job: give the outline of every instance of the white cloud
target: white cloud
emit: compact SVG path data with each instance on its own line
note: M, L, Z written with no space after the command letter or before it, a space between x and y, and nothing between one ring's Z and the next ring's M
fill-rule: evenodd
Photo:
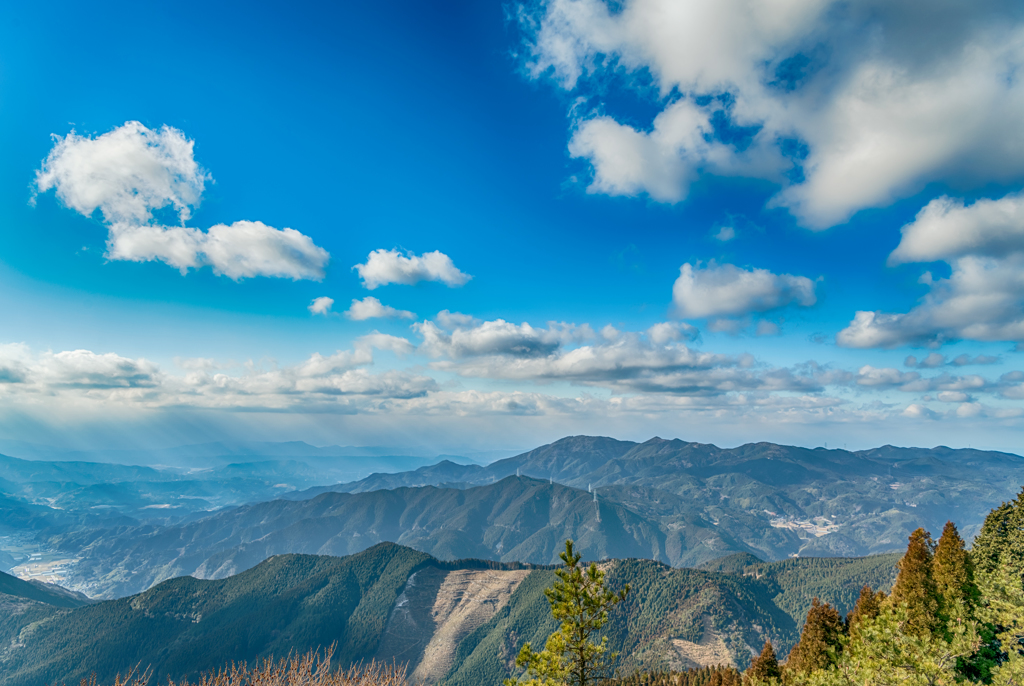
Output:
M986 365L995 364L1000 361L1000 357L985 355L978 355L973 357L965 353L958 356L951 360L947 360L946 356L936 352L932 352L922 359L918 360L918 358L912 355L908 356L904 362L905 366L913 368L925 369L929 369L947 366L960 367L974 365Z
M108 227L107 259L141 262L162 261L184 273L208 264L216 274L235 279L259 276L322 280L329 255L308 237L291 228L277 229L257 221L238 221L229 225L219 224L206 231L183 226L199 203L209 175L193 160L194 143L177 130L166 126L155 132L136 122L131 122L95 138L70 133L65 137L55 136L55 144L36 176L36 190L42 193L54 188L58 198L68 207L90 217L99 208ZM172 207L183 225L167 226L155 220L154 212Z
M837 334L836 341L841 346L858 348L881 347L895 347L905 345L937 345L960 339L984 341L1024 341L1024 253L1016 253L1003 258L967 256L952 260L953 271L948 279L924 279L931 289L918 306L905 313L858 311L849 325Z
M354 266L367 289L373 290L380 286L393 283L398 284L411 285L424 281L438 281L450 287L459 287L468 282L472 277L456 268L450 257L438 251L429 252L419 256L412 253L402 254L397 250L378 249L371 252L365 264L358 264Z
M936 279L927 271L919 281L930 289L918 305L906 313L857 312L852 322L836 336L837 343L849 347L893 347L901 345L940 345L948 341L961 339L985 341L1024 341L1024 198L1019 194L1012 194L997 200L982 199L969 206L945 196L929 202L903 230L901 242L889 256L889 265L942 260L948 262L952 271L947 279Z
M324 296L315 298L310 304L307 309L314 315L322 315L326 316L330 313L335 301L332 298Z
M794 302L802 306L812 306L816 301L814 282L805 277L784 274L778 275L764 269L745 270L730 264L717 265L713 260L704 268L686 263L680 268L680 275L673 286L673 301L678 315L683 318L702 318L728 316L740 316L755 312L762 312L782 307Z
M456 312L451 312L446 309L439 312L435 318L438 323L445 329L466 328L470 328L479 325L482 321L470 315Z
M589 326L550 323L546 329L494 320L448 331L429 321L413 325L423 338L419 351L438 360L432 364L433 368L473 378L505 379L544 383L562 381L574 384L607 388L619 393L664 393L699 396L745 392L767 393L781 391L820 392L823 382L836 383L841 377L814 365L798 370L760 368L749 355L730 356L699 352L677 341L696 338L696 329L684 323L658 323L642 334L605 327L598 338Z
M656 345L661 345L682 340L693 341L699 338L699 332L697 328L689 324L682 322L661 322L650 327L646 332L647 338Z
M1018 114L1024 107L1024 81L1006 77L1024 67L1024 27L1013 3L998 1L944 5L942 13L907 4L824 0L634 0L610 4L600 0L552 0L519 13L527 39L527 68L534 79L550 75L561 87L585 97L604 97L610 82L626 84L644 96L656 93L661 112L647 125L626 124L606 112L575 109L570 154L588 160L594 174L589 191L619 195L645 194L662 203L681 200L698 173L739 174L781 182L788 167L796 164L803 172L775 198L810 228L824 228L844 221L861 208L883 206L936 180L979 185L1024 177L1024 127ZM755 135L739 143L723 140L711 125L713 113L733 126L748 127ZM794 155L785 147L794 139L806 146L806 156Z
M889 257L889 264L894 265L911 262L948 261L967 255L998 257L1014 252L1024 251L1024 194L1009 194L998 200L981 199L968 206L962 201L945 196L932 200L918 213L914 221L902 228L902 241Z
M403 310L399 310L393 307L384 305L376 298L369 296L361 300L353 299L350 308L345 312L345 316L356 321L361 321L373 318L398 318L415 319L416 315L412 312Z
M381 350L387 350L399 355L404 355L412 353L416 347L407 339L396 336L381 333L377 331L374 331L369 334L359 337L355 342L356 349L365 348L369 348Z
M736 236L735 228L730 226L723 226L712 236L717 240L721 242L727 242L733 240Z
M0 346L0 369L15 367L22 371L18 383L0 383L0 401L16 400L19 404L47 405L63 401L94 402L106 409L118 403L150 408L187 406L199 408L228 409L300 410L320 407L346 413L382 400L416 398L439 389L435 380L425 375L396 370L373 374L365 368L373 364L373 349L384 349L403 354L413 351L412 343L402 338L374 332L357 340L353 349L338 351L330 355L315 353L298 364L282 367L272 364L218 365L207 359L179 360L178 364L186 373L180 376L163 373L156 364L140 358L128 358L112 353L97 353L87 350L34 353L24 346Z
M904 362L905 366L913 368L934 368L943 366L947 364L945 356L936 352L928 354L925 358L919 360L913 355L907 357Z
M198 204L209 176L193 159L194 141L187 139L181 131L164 125L159 131L152 131L138 122L133 121L95 138L78 135L73 131L64 137L53 135L55 144L36 175L36 187L41 193L55 188L57 196L67 206L86 216L99 209L108 223L144 224L150 221L154 210L172 206L183 222L190 217L191 208Z
M420 347L421 351L431 357L446 357L457 359L471 357L496 355L515 357L543 357L554 352L564 343L593 337L594 333L589 326L579 327L573 325L550 323L547 329L536 328L527 323L518 325L500 319L447 331L430 321L414 324L414 328L424 339Z

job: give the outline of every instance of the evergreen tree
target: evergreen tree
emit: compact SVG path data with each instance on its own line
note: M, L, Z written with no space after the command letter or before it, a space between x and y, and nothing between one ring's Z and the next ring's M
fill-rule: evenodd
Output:
M743 682L744 686L759 686L781 678L781 669L771 642L766 640L760 655L753 660L748 668L744 673Z
M603 676L617 657L616 653L608 653L606 636L598 644L593 641L595 634L608 622L608 610L627 596L629 584L617 593L605 588L605 573L592 562L588 569L580 564L581 555L575 551L572 540L566 540L566 550L559 555L566 567L556 570L557 579L552 587L545 590L554 618L562 622L560 628L548 638L544 650L539 652L533 650L529 643L525 643L516 659L516 665L526 669L527 678L523 683L512 679L506 680L505 686L587 686Z
M1016 511L1024 493L1023 489L1018 498L1009 503L1003 503L998 507L992 510L986 518L980 531L973 541L971 553L974 562L979 572L985 574L992 574L997 570L1001 557L1008 546L1015 520L1021 518Z
M982 598L977 613L984 622L982 635L993 638L970 661L965 671L969 674L971 669L976 669L984 676L991 675L993 683L1024 683L1024 554L1024 490L1012 501L1001 505L990 512L972 546L971 553Z
M907 551L898 564L899 571L890 596L887 602L892 606L906 606L907 632L921 636L931 633L939 629L942 623L939 613L939 597L932 571L932 563L934 544L929 533L919 527L910 535Z
M964 611L968 616L972 615L980 595L974 576L974 566L970 555L966 550L964 542L952 521L947 521L937 545L932 564L935 584L945 615L952 616L958 604L962 604Z
M842 649L842 638L845 632L845 627L839 612L827 603L822 603L816 596L812 602L812 606L808 613L799 641L789 654L786 665L787 674L806 673L827 668L831 664Z
M851 638L856 638L859 628L863 622L877 618L887 594L881 591L875 593L869 585L865 585L862 589L854 608L847 616L847 625Z

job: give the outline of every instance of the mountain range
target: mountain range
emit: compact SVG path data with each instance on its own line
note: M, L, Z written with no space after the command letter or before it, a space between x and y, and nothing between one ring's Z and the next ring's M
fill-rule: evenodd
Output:
M541 643L555 626L543 591L555 578L550 568L475 560L447 562L393 543L381 543L353 556L277 555L242 573L218 581L183 577L167 580L138 595L91 604L40 595L37 584L0 585L0 603L10 609L0 617L0 686L28 686L75 681L94 673L102 684L134 667L151 668L157 683L215 669L230 661L285 655L338 643L335 658L342 665L373 659L407 663L413 680L427 685L464 686L498 682L511 673L515 655L523 642ZM887 589L894 577L897 554L851 559L796 559L766 564L746 554L715 561L703 569L676 569L648 559L609 560L602 564L614 589L628 583L633 587L626 601L613 610L608 634L611 647L623 653L622 670L676 668L717 663L745 666L766 638L784 654L793 644L812 597L817 596L848 612L863 583Z
M969 540L990 508L1013 497L1024 478L1024 458L1012 454L965 450L884 447L868 451L810 449L762 443L724 449L710 445L654 438L641 444L598 437L571 437L486 466L445 461L400 472L379 472L355 481L286 492L276 499L212 512L199 511L175 521L142 518L86 522L45 533L46 545L75 563L62 583L98 598L138 593L155 583L182 574L218 579L247 569L271 555L291 553L346 555L386 540L401 543L446 560L469 557L538 563L555 563L560 542L572 536L590 557L643 557L677 566L693 566L735 551L771 560L793 556L857 556L901 549L909 532L920 525L938 533L948 517L954 519ZM74 508L76 495L68 495L62 517L96 508ZM259 467L274 474L277 462Z

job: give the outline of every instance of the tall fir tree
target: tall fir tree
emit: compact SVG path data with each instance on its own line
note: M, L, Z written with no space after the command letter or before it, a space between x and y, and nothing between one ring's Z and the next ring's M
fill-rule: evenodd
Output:
M842 649L842 638L845 633L845 625L838 611L828 603L822 603L816 596L809 611L798 644L791 650L785 666L786 675L807 674L813 671L824 669L834 662Z
M879 615L883 602L886 598L886 594L882 591L875 592L868 584L862 587L854 608L848 615L846 620L848 631L852 639L857 637L860 626L866 621L874 619Z
M770 641L766 640L760 655L753 660L743 675L743 686L760 686L781 679L781 669L773 647Z
M940 629L943 623L939 613L940 609L939 595L933 575L932 564L934 544L929 533L922 528L918 528L909 536L908 549L898 564L898 574L891 593L887 601L893 607L901 605L906 607L907 632L921 636L928 635Z
M950 616L961 602L968 616L972 616L981 594L975 581L974 567L971 555L967 552L965 544L953 522L947 521L937 545L932 563L935 583L944 614Z
M981 574L990 575L994 574L1002 567L1008 566L1024 572L1024 488L1017 498L992 510L986 518L981 530L972 543L971 554L977 571Z

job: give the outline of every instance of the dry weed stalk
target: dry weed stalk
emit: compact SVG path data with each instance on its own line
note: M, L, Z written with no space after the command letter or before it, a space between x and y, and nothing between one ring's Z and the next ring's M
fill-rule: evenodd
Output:
M196 682L168 680L167 686L406 686L406 666L373 661L367 664L354 665L345 670L331 670L331 661L335 648L333 644L321 654L321 650L311 650L302 656L290 655L277 661L272 658L266 658L251 668L244 662L231 664L215 672L202 674ZM147 686L151 676L150 669L140 674L137 666L125 677L116 677L114 686ZM83 679L80 686L98 686L95 675L88 679Z

